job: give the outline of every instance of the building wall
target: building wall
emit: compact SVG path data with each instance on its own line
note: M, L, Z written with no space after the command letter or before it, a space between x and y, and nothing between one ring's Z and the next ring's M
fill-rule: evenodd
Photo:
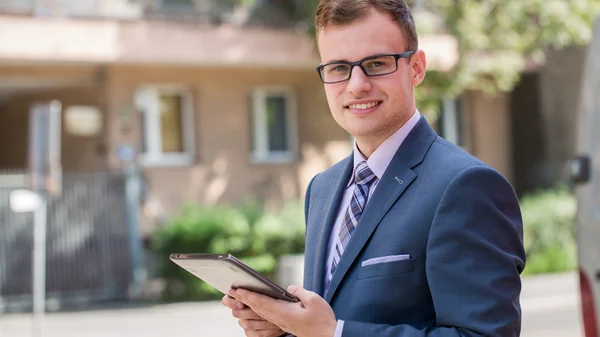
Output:
M109 160L111 167L121 166L113 151L122 143L135 144L139 151L141 135L141 121L132 104L136 86L156 84L177 84L186 86L193 95L195 114L194 118L196 161L193 165L181 167L146 167L144 171L152 197L156 198L168 213L176 211L183 201L191 201L204 204L227 203L237 203L251 197L273 206L287 199L303 198L306 187L313 176L348 155L351 150L350 138L346 132L339 128L330 115L322 85L313 70L287 70L224 68L219 69L136 67L110 67L107 83L109 114L108 118ZM283 86L291 88L296 95L297 109L298 159L292 163L282 164L253 164L250 159L250 115L248 98L252 89L265 86Z
M468 99L468 110L470 114L471 134L471 142L470 146L472 154L481 160L497 170L510 181L514 183L512 175L513 170L512 163L511 122L509 104L509 97L505 94L500 93L493 95L487 95L479 91L471 91L467 93Z
M562 50L547 50L546 65L540 70L540 98L543 118L542 123L546 145L545 150L545 160L546 174L552 182L564 181L568 178L567 161L575 155L580 92L587 48L583 47L569 47Z

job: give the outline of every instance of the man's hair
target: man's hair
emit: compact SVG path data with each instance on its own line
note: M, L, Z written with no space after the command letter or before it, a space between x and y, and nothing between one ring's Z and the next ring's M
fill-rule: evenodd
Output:
M418 50L418 39L414 20L411 12L404 0L321 0L318 5L316 12L315 23L316 33L324 29L329 25L348 25L366 16L371 8L388 15L397 23L404 33L407 43L408 50Z

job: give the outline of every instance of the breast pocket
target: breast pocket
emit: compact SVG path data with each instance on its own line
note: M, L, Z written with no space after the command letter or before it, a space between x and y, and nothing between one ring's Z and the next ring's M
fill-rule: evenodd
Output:
M409 273L413 271L415 267L415 258L408 258L410 259L388 261L382 260L383 262L367 264L360 267L358 275L358 279L365 279L381 277Z

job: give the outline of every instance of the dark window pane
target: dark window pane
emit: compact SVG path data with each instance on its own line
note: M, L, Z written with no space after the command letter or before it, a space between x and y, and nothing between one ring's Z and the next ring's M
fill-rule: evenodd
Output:
M289 121L287 120L286 109L286 101L284 96L268 96L266 99L266 113L268 136L268 149L271 151L285 151L289 150L287 130Z
M160 116L161 130L162 152L165 153L180 153L184 152L183 139L183 124L182 119L183 97L180 95L170 95L162 94L160 97Z

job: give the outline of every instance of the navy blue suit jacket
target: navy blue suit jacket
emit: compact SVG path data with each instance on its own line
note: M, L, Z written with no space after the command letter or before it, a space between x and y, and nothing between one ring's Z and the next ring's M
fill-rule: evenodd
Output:
M525 264L522 221L517 198L509 182L496 171L436 134L422 117L399 148L370 199L333 276L329 289L325 294L323 287L328 242L343 192L352 171L353 157L349 157L314 177L305 193L306 239L304 287L324 297L331 305L338 319L344 320L343 337L386 336L420 337L481 336L519 336L521 324L520 294L521 288L520 274ZM362 265L363 261L375 258L409 254L411 259Z

